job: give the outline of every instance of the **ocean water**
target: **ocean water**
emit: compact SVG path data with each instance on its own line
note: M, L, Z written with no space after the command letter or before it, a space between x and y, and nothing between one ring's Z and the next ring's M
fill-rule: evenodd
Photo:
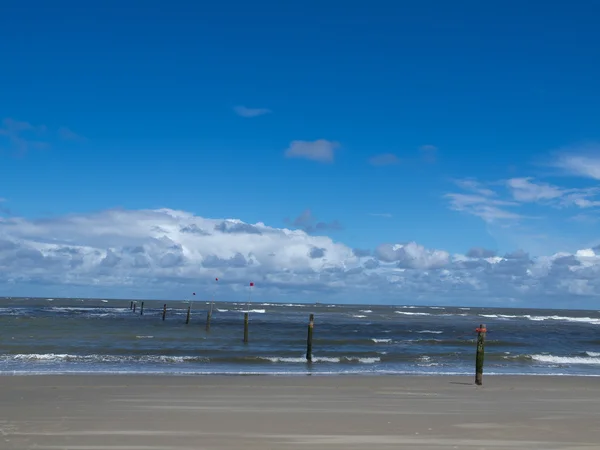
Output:
M187 302L169 302L166 320L162 320L163 301L145 301L144 315L140 315L140 300L135 314L130 311L130 300L0 298L0 374L81 373L254 374L474 374L476 326L484 322L488 328L484 370L485 374L567 375L600 376L600 311L535 310L443 307L327 305L323 304L215 303L210 333L205 330L207 302L192 302L191 324L186 325ZM313 363L308 365L305 358L308 316L315 313ZM243 312L250 310L249 343L243 344Z

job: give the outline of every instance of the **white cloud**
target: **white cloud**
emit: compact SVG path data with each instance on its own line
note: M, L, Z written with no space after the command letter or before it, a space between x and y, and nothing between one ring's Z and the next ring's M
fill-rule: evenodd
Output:
M322 139L312 141L305 141L297 140L291 142L289 147L285 150L285 156L289 158L302 158L324 163L330 163L334 161L335 150L339 147L339 143Z
M551 165L559 168L572 175L600 180L600 144L585 147L581 149L573 149L567 152L559 153Z
M488 197L492 197L498 195L494 191L486 187L481 183L473 179L460 179L454 181L458 186L465 190L474 192L474 193Z
M517 220L522 218L522 216L503 207L508 206L516 206L517 203L509 201L496 199L483 195L455 193L449 193L444 196L450 200L450 208L459 211L464 212L479 217L485 221L490 223L499 221L512 220Z
M514 199L521 202L536 202L544 200L549 200L559 198L563 196L565 192L559 188L546 183L537 183L531 182L532 178L513 178L506 181L507 185L511 191Z
M303 231L269 227L262 223L250 224L234 219L208 219L183 211L161 209L157 210L110 210L92 214L76 214L34 221L21 218L0 218L0 282L8 295L33 295L32 291L49 296L63 295L128 297L132 295L150 298L176 298L192 291L208 292L218 276L222 298L239 298L248 281L255 281L257 288L255 297L267 300L288 299L311 301L390 302L420 301L426 303L453 301L461 303L485 303L485 298L510 299L517 298L527 302L547 302L550 295L570 299L600 297L600 248L582 250L574 254L564 253L533 259L523 252L500 256L491 251L477 248L469 250L468 255L452 255L441 249L428 249L414 242L381 244L373 251L354 249L324 236L312 236Z
M270 109L264 108L249 108L245 106L240 105L233 108L233 109L236 114L242 117L248 118L252 118L268 114L272 112Z
M596 188L578 189L570 188L572 189L563 188L542 182L536 182L530 177L526 178L513 178L505 181L512 194L513 198L517 201L526 203L530 202L545 203L552 206L561 207L575 206L581 208L590 208L600 206L600 201L592 199L600 193L600 189Z
M381 154L374 156L369 159L369 164L376 166L380 166L393 165L397 164L401 161L395 154L389 153L384 153L386 154Z
M454 180L454 183L468 193L448 193L443 196L449 200L450 208L454 210L464 212L481 218L488 223L503 221L512 221L534 217L528 216L519 211L526 203L537 203L555 208L574 207L582 209L600 207L600 200L596 199L600 192L600 188L596 187L582 189L578 188L564 188L547 183L536 181L531 177L521 177L504 180L500 183L490 183L486 185L473 179ZM492 190L489 186L499 184L506 186L510 195L511 199L502 199L497 191Z

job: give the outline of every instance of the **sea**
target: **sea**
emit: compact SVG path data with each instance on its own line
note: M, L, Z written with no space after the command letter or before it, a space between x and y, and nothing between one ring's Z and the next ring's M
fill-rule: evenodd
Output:
M141 315L141 301L136 301L136 311L131 311L131 300L27 298L2 298L0 302L0 375L64 374L161 374L184 375L222 374L229 375L340 375L347 374L380 375L474 375L477 328L481 323L487 326L484 374L509 375L600 376L600 311L542 310L397 305L360 305L252 303L214 303L210 331L205 330L208 302L146 301ZM314 314L313 363L305 361L309 314ZM243 342L244 312L249 312L249 343ZM187 308L191 305L190 323L186 324ZM166 318L162 319L164 303L167 307Z

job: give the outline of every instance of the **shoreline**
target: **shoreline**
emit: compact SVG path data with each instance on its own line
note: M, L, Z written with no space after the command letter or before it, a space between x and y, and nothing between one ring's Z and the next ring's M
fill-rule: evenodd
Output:
M78 372L53 372L16 371L12 372L0 372L0 378L5 377L119 377L133 377L137 376L152 377L188 377L193 378L204 377L245 377L298 378L311 377L334 378L338 377L343 378L351 377L362 378L424 378L474 378L476 374L448 373L380 373L358 372L353 373L331 372L316 372L312 373L302 372L274 372L270 373L266 372L164 372L91 372L82 371ZM526 373L483 373L484 379L488 377L493 378L537 378L599 378L600 374Z
M262 450L269 448L297 450L311 448L323 450L360 449L367 448L437 450L451 448L474 450L570 450L597 449L600 441L600 386L595 379L576 377L484 377L483 386L475 386L471 377L422 376L401 377L391 376L371 377L359 376L337 377L184 376L180 377L115 375L69 376L56 375L37 377L5 377L0 395L0 448L10 450L44 449L79 450L154 450L237 449Z

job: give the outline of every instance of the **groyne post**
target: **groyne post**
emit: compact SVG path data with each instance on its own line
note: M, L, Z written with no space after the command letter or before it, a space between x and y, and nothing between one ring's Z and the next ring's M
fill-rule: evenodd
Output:
M247 311L244 315L244 343L248 343L248 334L249 318L249 314Z
M478 334L477 337L476 363L476 368L475 385L482 385L483 373L484 357L485 339L487 330L485 324L481 324L476 330Z
M163 307L162 320L164 321L166 317L167 307L167 306L165 303Z
M136 310L136 307L137 305L134 301L133 306L133 311L135 314Z
M307 342L306 359L308 363L312 363L312 346L313 340L314 318L314 314L310 314L309 319L308 327Z
M189 324L190 320L191 310L191 305L189 305L187 311L186 321L185 323L186 325Z
M143 315L144 311L144 302L141 302L140 315Z
M133 306L134 302L132 300L130 303L130 310L133 310Z
M206 331L210 331L211 322L212 312L212 303L207 313L206 322Z

